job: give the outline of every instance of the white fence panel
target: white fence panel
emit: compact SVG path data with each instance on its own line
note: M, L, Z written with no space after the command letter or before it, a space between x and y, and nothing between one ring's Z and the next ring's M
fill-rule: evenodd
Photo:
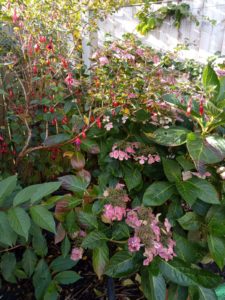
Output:
M197 17L200 22L199 26L188 20L183 20L180 29L174 28L172 20L166 20L163 25L145 36L140 35L136 30L136 26L138 25L138 20L135 16L141 6L133 6L120 8L119 11L109 16L103 21L99 21L99 30L97 34L97 45L102 46L104 42L106 34L110 34L113 38L121 38L124 33L134 33L146 44L161 50L171 50L179 44L189 43L189 50L182 51L181 56L186 57L193 58L200 61L205 61L209 56L214 54L217 52L221 52L221 54L225 54L225 0L188 0L182 1L190 5L192 13ZM206 18L217 20L217 24L213 26Z

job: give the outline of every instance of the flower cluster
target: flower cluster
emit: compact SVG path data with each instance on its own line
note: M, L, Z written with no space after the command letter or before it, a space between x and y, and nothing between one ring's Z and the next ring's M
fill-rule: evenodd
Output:
M103 195L105 199L108 203L104 205L104 211L102 216L102 220L106 223L110 223L113 221L121 221L126 215L126 206L130 199L127 194L125 190L123 189L124 185L122 184L117 184L115 188L116 189L109 188L105 191Z
M167 218L162 224L159 220L159 215L155 216L150 208L138 207L134 209L129 211L128 211L126 219L127 224L134 229L134 236L128 239L128 247L130 252L135 252L139 251L143 246L144 250L144 255L145 259L143 263L145 265L149 265L155 256L159 256L167 261L172 259L176 255L174 252L175 241L172 239L171 226Z
M160 162L160 156L157 154L151 154L152 150L145 146L144 149L142 144L137 142L133 142L131 143L126 143L122 145L120 145L120 148L116 143L112 148L112 150L109 155L112 158L117 159L121 161L131 159L135 159L133 160L140 162L138 163L142 165L146 163L151 165L152 164L156 162Z

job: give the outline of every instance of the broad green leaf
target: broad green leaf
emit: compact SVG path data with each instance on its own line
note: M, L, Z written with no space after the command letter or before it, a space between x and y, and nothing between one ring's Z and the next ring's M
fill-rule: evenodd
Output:
M203 259L204 254L205 254L203 250L199 245L192 242L188 241L187 237L183 237L175 233L174 232L173 237L176 243L175 252L178 258L179 258L186 262L190 263L194 263L200 261L202 257Z
M179 127L172 127L168 129L160 128L153 132L153 139L155 143L165 146L179 146L186 143L187 137L187 135L190 131L185 128Z
M116 225L116 222L113 226L112 239L117 240L125 239L129 238L130 234L128 225L124 223L118 222Z
M70 284L74 283L80 279L81 278L79 274L73 271L64 271L59 273L54 277L54 279L55 281L60 284Z
M225 254L224 256L225 250L225 238L223 237L218 237L211 235L209 235L208 238L208 245L210 253L218 266L222 270L225 265Z
M201 224L201 219L196 213L192 212L187 212L186 214L177 220L183 229L188 230L198 230L200 228Z
M178 163L174 160L167 159L163 158L162 160L164 172L167 178L170 182L175 182L179 180L181 180L181 168Z
M109 260L109 249L106 242L103 242L100 247L97 247L93 249L92 261L93 267L93 268L99 279L101 279L102 275L104 274L105 268Z
M38 206L32 206L30 209L30 211L31 217L35 224L48 231L55 233L55 222L52 213L50 212L44 207L40 205L36 205Z
M11 176L5 179L0 182L0 204L2 204L5 198L11 194L14 190L16 188L17 180L17 175L13 175L15 176Z
M59 256L51 262L50 267L54 272L60 272L68 270L75 266L78 263L70 259L70 257L66 257L64 258L63 256Z
M218 300L218 299L214 290L212 289L205 288L201 286L196 287L198 288L199 294L199 300Z
M69 191L76 192L80 193L86 191L86 189L88 185L87 181L83 178L78 176L70 175L65 175L67 176L59 177L59 181L62 183L62 187Z
M87 138L83 140L81 144L81 149L84 151L88 153L94 154L98 154L100 151L100 149L98 145L95 140L94 140Z
M79 227L77 223L77 214L72 210L66 215L65 219L65 223L64 224L65 228L68 233L73 233L77 231L79 231Z
M153 275L149 267L144 267L141 276L141 285L143 290L144 296L145 294L146 299L151 300L165 300L166 298L166 284L164 279L162 275L160 274L159 274L156 276Z
M210 233L214 236L219 236L223 237L225 234L225 208L220 206L212 206L208 212L206 218L206 220L208 224L208 226L207 226Z
M114 278L119 278L130 275L130 274L135 272L138 268L138 266L133 255L132 255L127 251L120 251L113 255L108 264L106 268L105 274Z
M143 204L146 206L157 206L161 205L169 199L174 194L175 190L174 185L168 182L167 182L161 181L163 182L155 182L148 187L143 196Z
M188 159L183 155L176 157L176 159L178 162L182 167L184 171L189 171L193 169L195 169L195 167L193 163L190 159Z
M1 211L0 214L0 242L6 245L11 246L15 244L16 243L17 235L12 229L9 224L8 218L6 213Z
M39 187L36 192L32 195L31 200L31 202L32 204L38 201L43 199L45 197L49 195L55 191L58 190L61 185L61 183L59 182L50 182L48 183L40 184Z
M47 242L45 238L42 233L42 230L38 226L33 223L32 222L31 231L32 236L33 234L32 242L32 246L36 254L42 257L46 256L46 255L48 251L48 247Z
M16 258L14 253L5 253L1 258L1 265L0 263L1 270L1 274L5 280L12 283L16 283L16 279L14 273L16 269Z
M81 245L85 248L93 249L97 247L101 247L102 243L108 239L105 235L105 234L100 231L92 231L85 237Z
M202 76L204 88L207 90L205 91L211 91L214 96L217 96L219 94L220 88L220 83L218 78L215 72L210 65L208 65L204 68L203 72L203 76Z
M123 168L124 174L124 180L129 191L139 186L142 182L142 176L140 171L136 168L129 168L125 167Z
M47 146L51 146L56 145L60 143L66 142L67 141L71 138L70 135L63 133L64 134L60 134L49 136L46 140L45 138L44 145Z
M221 281L220 277L214 274L207 271L191 267L190 264L185 263L180 260L176 258L175 258L171 261L167 261L169 262L163 261L161 262L159 268L163 275L171 281L179 285L184 286L196 285L200 285L207 288L213 288L217 286L220 282Z
M30 200L33 195L38 189L41 185L42 184L35 184L37 185L32 185L27 187L23 189L19 192L17 194L13 200L13 206L16 206L24 203Z
M26 249L23 255L22 264L24 270L30 278L33 273L34 272L37 261L37 257L33 251L34 250L27 248L29 249Z
M195 164L196 168L201 172L205 173L205 164L212 164L217 163L221 161L225 158L225 142L223 138L216 136L209 136L205 138L193 133L189 134L188 133L187 145L188 151Z
M12 228L17 234L23 236L27 241L28 239L29 230L31 225L31 224L29 215L27 214L25 210L19 207L13 207L15 208L10 208L8 211L8 217L9 223Z
M41 259L38 263L36 267L35 272L32 278L33 284L35 291L35 296L37 300L42 300L44 297L44 295L51 281L51 275L47 264L45 260L43 259Z
M52 280L48 286L44 294L43 300L55 300L59 299L59 295L58 290L59 292L59 286L58 286L56 281Z
M97 217L91 213L81 212L83 211L79 212L79 221L84 225L88 226L88 227L93 229L94 228L98 229L98 224Z
M183 198L188 204L193 205L197 198L198 198L204 202L212 204L220 204L219 197L218 193L215 188L211 183L204 179L194 177L184 182L176 182L176 186L178 191Z
M70 241L69 240L67 236L66 236L61 245L61 249L62 255L64 258L69 254L71 247Z

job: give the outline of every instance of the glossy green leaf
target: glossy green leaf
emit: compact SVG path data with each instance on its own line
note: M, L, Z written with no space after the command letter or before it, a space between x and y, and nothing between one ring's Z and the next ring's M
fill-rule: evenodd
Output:
M168 129L160 128L153 132L154 135L153 139L155 142L156 143L165 146L179 146L186 143L187 137L187 135L190 131L185 128L179 127L172 127Z
M47 210L44 206L38 205L37 206L33 206L30 208L30 212L33 222L42 228L48 231L55 233L55 222L52 213Z
M31 202L32 204L40 200L49 195L57 190L58 190L61 185L61 183L59 182L48 182L50 183L46 183L40 184L36 192L32 195L31 200Z
M224 256L225 250L225 238L223 237L218 237L211 235L209 235L208 238L208 245L211 256L212 256L216 263L219 267L222 270L225 265L225 254Z
M168 182L167 182L161 181L163 182L155 182L148 187L143 196L143 204L146 206L157 206L161 205L169 199L174 194L175 190L174 185Z
M68 270L75 266L77 262L74 261L69 258L71 257L66 257L64 258L63 256L59 256L53 260L50 265L50 268L55 272L60 272Z
M17 234L23 236L27 241L28 239L29 230L31 225L31 224L29 215L27 214L25 210L19 207L13 207L15 208L10 208L8 211L8 219L9 223L12 228Z
M101 278L105 271L105 268L109 260L109 249L106 242L103 242L100 247L97 247L93 249L92 260L93 268L99 279L101 279Z
M16 206L24 203L30 200L34 193L40 188L41 184L35 184L37 185L32 185L27 187L23 189L19 192L17 194L13 200L13 206Z
M60 284L71 284L76 282L81 278L79 274L74 271L65 271L58 273L54 278L55 281Z
M67 236L66 236L61 245L61 249L62 255L64 258L69 254L71 248L71 244Z
M14 253L5 253L1 258L0 269L1 267L1 274L5 280L12 283L16 283L16 279L14 273L16 269L16 258Z
M136 168L124 168L124 180L129 191L139 186L142 182L142 176L140 171Z
M62 187L67 190L74 192L76 192L80 193L85 191L88 185L87 181L83 178L78 176L70 175L65 175L67 176L59 177L59 181L62 183Z
M47 146L51 146L56 145L60 143L66 142L67 141L71 138L70 135L63 133L64 134L60 134L49 136L46 140L45 138L44 145Z
M167 178L170 182L175 182L179 180L181 180L181 168L178 163L174 160L167 159L163 158L162 160L164 172Z
M43 259L41 259L38 263L36 267L35 272L32 278L33 283L35 291L35 296L37 300L42 300L51 281L51 275L47 264L45 260Z
M27 275L28 275L30 278L33 273L34 272L37 261L37 257L33 251L34 250L27 248L23 254L22 262L22 266Z
M202 79L203 77L203 83L204 87L207 91L212 90L212 92L214 96L218 95L220 88L220 83L218 78L215 72L211 66L209 65L208 64L205 68L204 67Z
M207 288L213 288L217 286L220 282L221 281L220 277L214 274L207 271L194 268L191 267L190 264L185 263L180 260L176 258L175 258L171 261L167 261L169 262L163 261L161 262L159 267L163 275L171 281L179 285L184 286L196 285L200 285Z
M142 272L141 275L141 285L143 290L144 296L145 294L146 299L151 300L165 300L166 298L166 284L164 279L162 275L160 274L159 274L156 276L153 275L149 267L144 267Z
M95 140L94 140L87 138L83 140L81 145L81 149L86 152L89 153L94 154L98 154L100 151L100 149L98 145Z
M0 242L6 245L11 246L15 244L16 243L17 235L12 229L10 225L9 224L8 218L6 213L1 211L0 214Z
M182 227L183 229L188 230L198 230L200 228L202 221L201 223L201 219L196 213L192 212L187 212L186 214L177 220Z
M116 253L115 253L110 260L106 268L105 274L114 278L118 278L122 277L127 276L133 273L137 270L138 266L136 263L134 256L132 255L127 251L120 251Z
M176 186L178 191L182 197L188 204L193 205L197 198L198 198L204 202L211 204L220 204L219 197L219 195L215 188L211 183L204 179L194 177L186 181L180 182L176 182Z
M200 172L205 171L205 164L211 164L216 163L222 161L225 157L225 142L223 138L218 136L209 136L205 138L193 133L192 133L188 135L187 144L188 151L195 164L196 167Z
M93 249L102 245L102 242L106 241L108 239L105 235L105 234L100 231L92 231L85 237L82 243L82 247L86 248Z
M13 175L15 176L11 176L5 179L0 182L0 204L2 204L5 198L11 194L14 190L16 188L17 180L17 175Z
M206 218L207 224L208 222L208 229L210 233L214 236L219 236L223 237L225 234L225 208L220 206L212 206L208 212Z
M79 212L79 221L84 225L88 226L88 227L93 229L94 228L98 229L98 224L97 217L91 213L81 212L83 211Z

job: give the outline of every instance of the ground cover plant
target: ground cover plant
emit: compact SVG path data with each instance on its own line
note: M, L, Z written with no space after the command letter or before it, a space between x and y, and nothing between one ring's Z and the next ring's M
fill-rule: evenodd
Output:
M4 124L1 128L0 143L2 157L0 191L0 219L1 273L4 285L6 281L14 283L31 277L36 299L57 299L61 291L61 285L70 284L80 280L78 261L91 260L93 269L100 281L104 277L124 279L135 277L146 299L217 299L215 289L224 279L220 272L224 267L225 229L224 218L225 168L224 164L225 152L224 132L225 118L224 108L225 102L223 64L214 67L213 62L205 67L203 71L192 62L180 62L175 53L159 53L143 45L130 34L120 41L107 41L103 49L97 49L92 58L92 65L89 77L84 67L79 65L80 59L78 50L71 59L66 54L67 48L57 42L57 38L47 33L37 32L35 39L29 40L29 27L18 27L21 19L13 8L13 20L16 32L23 33L21 43L2 56L4 60L1 67L3 85L1 92L6 106ZM51 255L49 239L54 239L58 254ZM206 269L206 264L213 262L219 267L217 273Z

